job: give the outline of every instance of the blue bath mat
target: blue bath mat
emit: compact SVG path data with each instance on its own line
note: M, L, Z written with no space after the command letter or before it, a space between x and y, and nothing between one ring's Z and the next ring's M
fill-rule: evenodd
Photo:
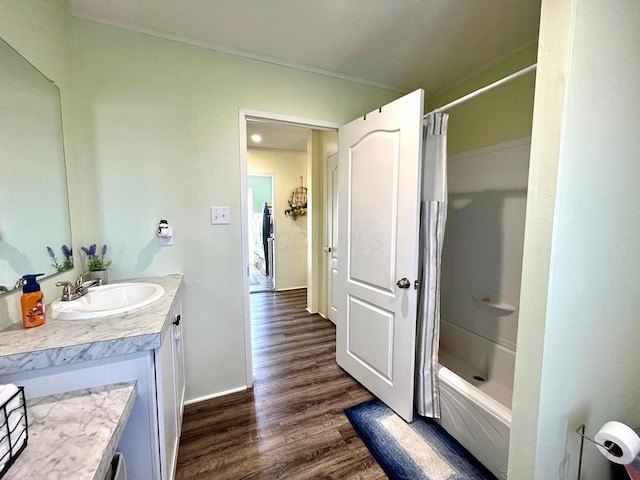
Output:
M345 409L345 413L356 431L388 477L393 480L496 480L494 476L473 457L437 423L419 418L408 424L378 399Z

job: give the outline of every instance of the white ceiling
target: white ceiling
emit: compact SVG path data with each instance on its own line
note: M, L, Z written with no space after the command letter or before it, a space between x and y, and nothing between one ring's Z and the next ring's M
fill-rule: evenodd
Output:
M297 152L307 152L307 134L310 130L306 128L283 124L247 121L247 147L275 150L281 150ZM259 134L263 139L259 142L255 142L250 138L254 134Z
M540 9L540 0L163 0L66 0L70 13L77 16L263 60L361 81L406 92L423 87L428 95L440 92L537 41Z
M428 95L440 92L537 41L541 0L161 0L65 0L72 15L261 60L354 80L403 92L423 87ZM279 124L247 122L248 137L258 132L264 137L260 144L247 140L250 147L306 152L307 129Z

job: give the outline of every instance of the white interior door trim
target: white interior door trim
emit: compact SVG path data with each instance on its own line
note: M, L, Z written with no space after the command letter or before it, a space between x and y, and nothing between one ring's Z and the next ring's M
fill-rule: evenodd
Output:
M247 109L239 109L239 116L240 177L241 187L240 198L242 219L241 224L242 261L243 295L243 314L245 333L245 354L246 376L246 388L252 387L253 381L253 372L251 326L249 271L248 240L248 229L247 168L247 120L270 122L273 123L278 122L305 127L316 130L322 130L337 131L341 124L295 116Z
M338 152L328 156L326 163L325 178L326 225L325 226L324 251L326 255L325 262L327 275L325 288L326 288L326 316L335 326L337 322L337 310L335 304L336 275L338 270L337 248L338 228L337 224L338 220L338 207L337 203L338 189Z
M244 116L245 134L246 134L246 120L261 121L271 123L280 123L292 125L309 128L315 130L337 131L341 124L337 123L311 119L290 115L267 112L255 110L244 109L240 109L240 115ZM245 137L244 136L246 146L246 135Z

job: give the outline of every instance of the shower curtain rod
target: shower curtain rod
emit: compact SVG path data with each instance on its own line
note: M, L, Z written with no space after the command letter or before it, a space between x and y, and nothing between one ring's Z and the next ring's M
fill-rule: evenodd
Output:
M435 111L445 111L464 102L500 85L532 71L537 68L537 63L532 65L514 73L493 83L481 88L447 104L434 110ZM428 114L423 117L426 118Z

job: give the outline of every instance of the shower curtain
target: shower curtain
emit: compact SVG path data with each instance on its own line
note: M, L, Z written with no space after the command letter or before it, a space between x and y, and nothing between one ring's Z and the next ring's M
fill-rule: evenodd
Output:
M438 353L440 322L440 273L442 249L447 212L447 194L446 137L448 115L436 111L429 114L425 120L421 210L420 233L419 288L417 325L415 401L417 413L422 416L440 418L440 410L438 376Z

